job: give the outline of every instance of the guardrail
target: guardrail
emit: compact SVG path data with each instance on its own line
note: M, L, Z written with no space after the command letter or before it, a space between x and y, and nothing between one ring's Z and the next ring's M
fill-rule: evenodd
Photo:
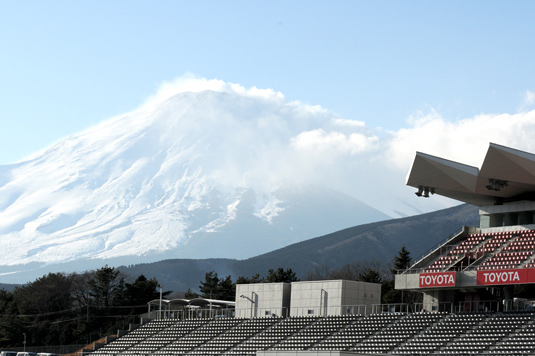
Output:
M419 263L428 256L439 248L445 243L461 233L464 232L465 228L468 228L464 226L461 228L456 230L452 233L429 249L417 258L415 263L413 264L415 265ZM411 268L404 270L405 271L409 271L410 269ZM401 272L404 273L406 272Z
M343 315L368 315L372 309L370 305L348 305L326 306L305 306L288 308L284 307L256 308L228 309L218 309L220 308L204 309L199 308L191 309L167 310L155 310L143 315L150 320L167 319L174 319L178 320L203 318L206 319L212 319L236 317L245 318L268 317L278 317L285 318L289 316L314 316Z

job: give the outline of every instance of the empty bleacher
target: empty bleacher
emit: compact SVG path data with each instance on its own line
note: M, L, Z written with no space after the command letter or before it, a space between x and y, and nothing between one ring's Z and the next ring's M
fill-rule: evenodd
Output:
M283 318L275 317L246 319L240 318L176 320L153 321L138 328L93 352L92 356L105 356L118 355L129 356L152 355L255 355L257 350L293 350L348 351L373 354L408 355L476 355L480 354L503 355L526 355L535 353L535 313L527 312L471 312L454 314L429 312L409 314L401 313L385 313L366 316L352 315L320 317L293 317Z
M467 262L459 267L462 269L469 267L477 270L494 270L518 268L526 267L529 268L535 267L535 230L523 230L521 231L508 231L468 234L465 239L450 247L449 251L438 255L435 260L423 271L427 273L443 272L450 270L459 270L458 262L464 259Z

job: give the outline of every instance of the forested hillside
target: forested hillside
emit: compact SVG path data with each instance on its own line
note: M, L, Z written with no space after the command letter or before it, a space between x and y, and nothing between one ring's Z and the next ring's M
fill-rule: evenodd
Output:
M221 276L229 275L235 278L242 276L250 277L256 274L264 275L269 269L281 267L293 269L299 278L303 278L307 272L312 271L321 266L336 269L355 262L374 261L389 264L402 246L406 246L415 260L425 252L461 229L463 225L472 226L479 226L478 208L470 205L460 205L455 207L421 215L361 225L339 231L291 245L268 253L244 260L220 259L192 260L183 259L167 260L154 263L120 267L121 271L131 275L143 274L156 277L167 289L176 290L198 289L199 281L203 279L206 272L214 270Z

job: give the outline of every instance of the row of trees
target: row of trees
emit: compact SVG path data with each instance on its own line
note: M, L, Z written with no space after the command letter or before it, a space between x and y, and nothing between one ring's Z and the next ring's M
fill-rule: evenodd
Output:
M160 298L159 285L155 278L149 279L142 275L129 283L117 269L106 266L99 269L82 273L51 273L23 286L19 286L12 292L0 290L0 348L20 346L25 332L28 345L64 345L92 341L91 334L101 335L128 326L128 322L136 322L135 317L147 311L147 301ZM416 302L419 294L394 290L394 276L397 270L407 268L411 263L410 253L403 247L393 261L390 268L380 262L355 262L334 270L323 264L306 273L305 280L339 279L355 280L382 284L382 303ZM200 281L199 293L189 290L181 295L188 299L199 297L233 301L235 297L236 284L258 283L291 282L298 281L297 274L290 269L277 268L269 270L265 278L257 274L250 277L238 277L234 283L230 275L221 279L215 271L206 272L204 281Z
M393 260L389 265L378 261L363 261L347 264L337 269L333 269L325 264L318 265L313 271L308 271L305 275L305 280L323 280L338 279L353 280L381 284L382 298L381 302L386 304L401 303L415 303L421 301L421 293L396 290L394 287L394 277L399 270L404 270L410 267L412 263L412 259L408 250L403 246Z
M251 277L246 277L242 276L238 277L235 283L232 280L230 275L224 278L219 278L217 273L214 271L207 272L205 275L205 280L200 282L199 289L200 293L196 293L189 289L184 296L187 299L191 299L199 297L214 299L231 301L235 300L236 284L265 283L285 282L290 283L298 280L295 272L293 272L291 268L285 269L279 267L277 270L269 269L268 273L266 277L261 277L258 273Z
M51 273L23 286L19 286L12 292L0 290L0 348L22 345L23 333L27 335L27 345L64 345L87 342L91 333L100 334L127 326L129 321L134 321L134 316L146 312L148 301L159 298L158 281L141 275L129 284L117 269L106 266L99 269L82 273Z
M414 303L420 301L421 297L420 293L398 291L394 287L394 277L398 271L407 269L412 263L410 252L403 246L393 260L390 265L376 261L363 261L345 265L337 269L333 269L325 264L318 265L313 271L308 271L305 275L304 280L324 280L343 279L382 284L382 303ZM298 281L297 274L290 269L269 269L267 276L262 277L258 274L248 277L239 276L234 284L230 275L221 279L215 271L211 271L205 274L205 280L200 282L199 289L200 293L196 293L189 289L183 296L188 299L199 297L231 301L235 299L236 284L290 282Z

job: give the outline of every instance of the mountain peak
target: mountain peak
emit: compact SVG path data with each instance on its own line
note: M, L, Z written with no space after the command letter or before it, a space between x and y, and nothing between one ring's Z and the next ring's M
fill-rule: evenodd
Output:
M0 168L0 234L4 248L0 254L2 265L18 265L30 263L51 264L83 259L105 259L140 255L171 256L244 258L315 236L360 223L387 218L387 216L344 194L330 192L316 179L315 166L308 157L304 157L295 143L298 135L336 119L327 111L286 100L273 91L249 90L231 87L226 90L201 90L170 95L163 100L155 98L133 112L113 118L83 132L66 138L24 161ZM251 235L257 236L255 242L251 242Z

